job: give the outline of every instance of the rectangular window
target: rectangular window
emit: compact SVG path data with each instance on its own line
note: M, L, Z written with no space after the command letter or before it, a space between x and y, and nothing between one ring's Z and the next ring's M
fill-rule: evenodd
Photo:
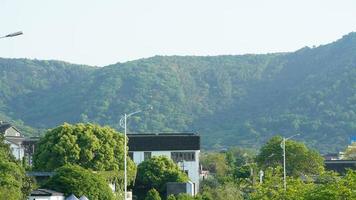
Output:
M195 152L171 152L171 159L176 162L189 161L195 161Z
M153 153L150 152L144 152L144 160L147 160L151 158L151 154Z

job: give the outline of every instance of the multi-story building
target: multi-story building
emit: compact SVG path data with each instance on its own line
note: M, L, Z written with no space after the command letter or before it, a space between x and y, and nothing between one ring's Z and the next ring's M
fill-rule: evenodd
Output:
M191 181L194 185L194 190L193 194L197 194L199 187L199 165L200 143L200 135L193 133L159 133L155 134L128 134L129 141L128 143L129 151L129 155L132 159L137 165L153 156L165 156L171 159L177 163L180 167L189 177Z

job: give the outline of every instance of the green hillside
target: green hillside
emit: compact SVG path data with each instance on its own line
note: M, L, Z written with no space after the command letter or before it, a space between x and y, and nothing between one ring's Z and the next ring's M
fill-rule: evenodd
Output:
M131 117L129 125L131 132L156 132L197 131L203 136L203 148L218 149L236 145L256 148L274 134L289 135L302 132L301 139L311 146L317 148L323 152L330 152L342 149L347 143L350 135L356 135L356 33L351 33L334 43L314 48L307 47L295 52L275 54L201 57L191 56L160 56L101 67L94 67L70 64L65 62L18 59L0 59L0 117L4 120L12 120L29 134L37 134L37 129L46 129L65 122L94 122L118 128L118 122L121 114L152 105L154 110ZM33 131L28 126L35 127Z

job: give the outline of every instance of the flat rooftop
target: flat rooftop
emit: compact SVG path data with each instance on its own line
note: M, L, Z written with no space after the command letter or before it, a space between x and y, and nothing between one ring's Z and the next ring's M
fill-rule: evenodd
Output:
M200 150L200 136L196 133L149 133L145 134L127 134L129 139L128 143L129 151L172 151L195 150Z

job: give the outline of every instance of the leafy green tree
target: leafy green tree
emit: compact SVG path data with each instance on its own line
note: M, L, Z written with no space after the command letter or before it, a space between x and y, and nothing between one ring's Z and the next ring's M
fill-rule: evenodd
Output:
M201 163L205 169L209 170L209 172L216 175L216 177L221 178L226 176L231 170L230 166L228 164L226 159L226 155L222 153L207 153L201 155Z
M230 182L228 183L224 183L216 187L212 187L206 186L208 187L203 187L201 192L202 194L202 199L213 200L242 200L243 198L242 193L237 184Z
M340 199L351 200L356 199L356 171L349 170L344 177L340 178L335 174L330 174L323 175L322 180L317 184L307 193L305 195L305 200L331 200Z
M284 191L282 171L282 167L270 168L266 169L265 174L264 180L262 184L258 183L257 184L249 195L249 199L254 200L268 200L272 199L279 200L303 200L305 195L309 192L310 188L313 187L313 183L304 182L298 178L288 177L287 182L287 189L288 190Z
M164 194L166 190L166 183L171 182L187 182L189 179L185 173L181 171L177 164L170 159L165 156L160 156L156 157L152 157L151 159L145 161L138 165L136 181L135 186L136 193L143 193L143 192L153 188L160 192L160 194Z
M65 165L55 170L55 175L51 177L48 181L44 186L46 188L53 189L53 190L62 192L66 195L75 194L76 196L80 196L85 195L90 199L97 200L113 200L114 196L112 191L107 182L107 181L98 174L90 170L87 170L79 166L75 165Z
M86 169L90 169L96 171L115 171L113 172L123 171L124 166L124 136L113 129L109 127L102 127L98 125L88 123L84 124L81 123L72 125L66 123L48 131L44 137L39 142L34 155L34 170L51 171L67 164L78 165ZM136 168L132 160L127 155L128 165L128 174L129 181L133 181L135 176Z
M318 152L307 148L303 143L291 140L286 140L286 167L287 175L291 176L310 175L314 175L322 173L324 169L323 166L323 159ZM265 169L269 167L275 168L281 166L283 162L283 151L281 147L282 137L278 136L274 136L261 148L260 152L257 156L256 160L259 166Z
M168 196L167 199L168 200L176 200L175 196L172 194Z
M22 199L23 195L22 192L23 180L25 176L24 171L17 163L1 160L0 161L0 199L2 199L17 200Z
M161 198L157 190L153 188L150 190L149 190L145 198L145 200L161 200Z
M17 162L14 156L13 156L9 145L4 142L4 136L0 133L0 199L15 200L26 198L30 192L33 188L34 184L31 179L25 175L25 171L18 160Z
M231 168L241 167L247 164L254 162L254 155L255 155L254 151L247 149L236 147L232 147L234 148L230 148L225 154L226 154L226 160L228 164L230 167Z

